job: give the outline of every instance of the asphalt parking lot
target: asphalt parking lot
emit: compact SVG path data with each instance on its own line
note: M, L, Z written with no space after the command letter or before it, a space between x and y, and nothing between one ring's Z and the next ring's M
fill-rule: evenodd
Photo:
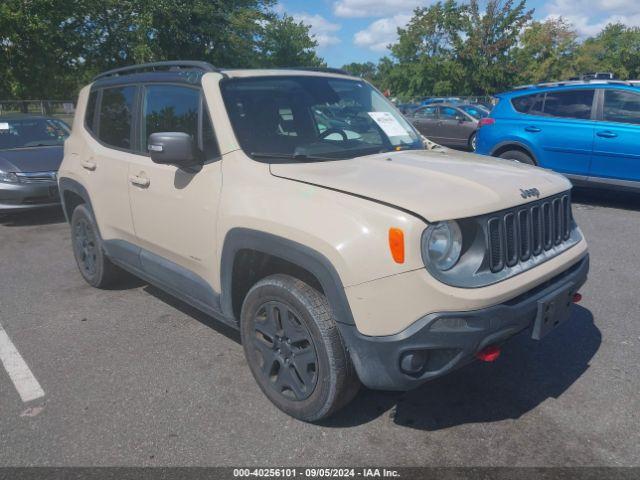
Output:
M0 323L45 394L24 403L6 371L0 367L0 465L87 465L211 465L240 466L330 465L565 466L591 465L640 466L640 301L640 197L580 191L575 194L574 213L591 246L591 273L579 306L575 306L571 320L539 343L522 334L506 346L496 364L475 364L409 393L361 391L354 403L321 426L302 423L280 412L263 396L246 366L238 334L143 282L132 279L115 290L93 290L80 278L71 252L69 229L58 209L0 218Z

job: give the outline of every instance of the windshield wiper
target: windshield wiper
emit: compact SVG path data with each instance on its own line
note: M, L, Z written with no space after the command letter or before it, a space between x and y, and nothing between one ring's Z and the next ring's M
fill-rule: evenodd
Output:
M320 156L303 154L276 153L264 152L251 152L250 155L251 157L262 158L285 159L299 160L308 161L328 161L339 160L342 158Z

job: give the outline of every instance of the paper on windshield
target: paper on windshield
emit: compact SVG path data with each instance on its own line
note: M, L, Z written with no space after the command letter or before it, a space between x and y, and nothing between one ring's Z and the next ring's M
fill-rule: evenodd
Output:
M387 112L368 112L368 114L377 124L384 132L388 137L403 136L407 136L409 133L398 121L391 113Z
M10 128L9 123L5 122L0 122L0 130L9 130Z

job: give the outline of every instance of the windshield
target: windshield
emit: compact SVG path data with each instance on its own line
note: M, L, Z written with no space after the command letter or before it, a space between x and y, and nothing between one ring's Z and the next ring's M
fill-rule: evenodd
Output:
M69 129L65 123L56 119L34 118L6 119L0 119L0 150L45 146L53 146L62 145L64 141L69 135Z
M382 95L364 81L308 76L270 76L227 80L222 83L222 93L238 141L245 152L255 158L298 158L330 159L349 158L383 151L424 148L421 139L414 129Z
M488 116L490 112L486 109L482 107L474 105L462 105L458 107L460 108L473 117L477 119L484 118Z

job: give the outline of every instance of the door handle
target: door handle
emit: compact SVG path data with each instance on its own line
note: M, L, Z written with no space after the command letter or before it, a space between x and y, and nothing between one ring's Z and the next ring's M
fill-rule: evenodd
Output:
M149 186L150 184L150 179L146 177L138 175L133 175L129 176L130 183L137 186L145 188Z
M525 131L533 133L537 133L542 131L541 130L539 127L533 126L527 126L526 128L525 126Z
M80 162L82 167L87 170L92 171L96 170L97 166L97 165L94 161L90 160L81 160Z
M611 131L600 131L596 133L599 137L608 138L616 138L618 135L615 133Z

